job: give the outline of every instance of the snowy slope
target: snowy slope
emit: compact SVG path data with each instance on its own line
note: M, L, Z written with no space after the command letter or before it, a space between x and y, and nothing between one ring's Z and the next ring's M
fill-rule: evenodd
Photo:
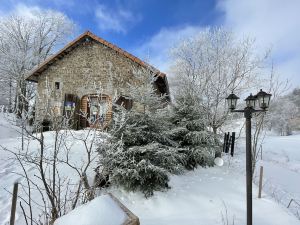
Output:
M187 224L191 225L196 224L215 225L222 224L222 213L226 218L226 209L229 221L235 220L235 224L245 224L245 198L244 153L242 148L237 150L236 158L228 160L225 156L225 163L224 167L206 168L208 169L200 168L194 171L190 171L183 175L179 176L171 176L170 184L172 188L167 192L156 192L153 197L146 199L139 193L128 193L120 189L114 188L109 190L116 196L134 213L140 218L142 225L148 225ZM300 225L300 221L284 207L274 201L266 195L261 199L257 199L254 194L254 224L259 225L275 225L279 224ZM13 183L17 178L21 182L25 182L16 174L12 172L21 172L18 165L7 152L0 151L0 225L8 224L9 218L11 197L9 193L4 190L5 188L11 191ZM2 126L0 129L2 135L0 140L3 145L12 148L17 147L20 143L20 137L12 138L13 133L7 132L7 128ZM73 140L74 144L74 159L80 164L83 152L80 144ZM46 132L45 137L49 147L53 141L53 136L52 132ZM24 224L19 206L17 206L17 224ZM274 140L270 139L270 144L272 152L274 146L279 146L279 144L274 145L271 143L279 139L274 136ZM65 170L69 177L76 179L76 177L70 170ZM77 135L84 135L87 131L79 131ZM297 168L298 159L295 161L292 168ZM31 175L35 174L33 169L27 168ZM35 150L36 145L32 143L31 150ZM253 193L257 193L257 187L254 185ZM295 150L296 156L292 156L294 160L299 156ZM6 132L9 136L4 136Z
M15 166L15 160L7 159L11 156L8 153L0 150L0 224L6 224L9 220L10 204L10 194L4 189L7 189L11 191L13 187L13 183L18 179L12 172L16 171ZM6 145L14 145L14 144L18 138L16 137L20 136L18 131L20 131L15 127L14 127L13 123L9 122L9 115L0 112L0 141L1 145L5 144Z
M8 114L0 112L0 139L5 139L14 138L20 136L20 134L21 130L17 127L13 125L16 124L16 119L15 121L14 117L10 116L10 114Z
M269 136L264 140L263 147L263 159L258 163L264 167L264 185L266 193L273 196L277 201L286 206L288 205L290 200L295 199L300 205L300 135L285 136ZM292 203L290 207L291 211L300 218L300 206L294 203Z

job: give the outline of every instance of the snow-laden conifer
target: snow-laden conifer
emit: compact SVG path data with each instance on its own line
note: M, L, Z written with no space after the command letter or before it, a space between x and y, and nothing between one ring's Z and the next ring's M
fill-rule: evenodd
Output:
M127 97L133 100L133 108L128 111L121 106L117 106L113 116L114 120L110 130L111 136L108 140L99 147L100 159L101 168L109 174L110 183L117 184L130 191L140 191L144 193L146 197L151 196L153 191L162 190L168 188L169 173L180 173L184 168L185 155L181 153L177 143L168 136L166 131L171 128L171 124L167 118L166 97L157 95L154 85L155 78L151 72L145 71L137 71L135 74L135 83L128 84L129 94Z
M197 94L191 89L187 88L179 91L175 96L175 101L171 108L171 121L176 127L169 131L169 136L172 140L177 142L179 147L183 150L180 151L186 155L185 160L185 167L188 169L193 169L199 165L202 166L213 166L213 161L215 153L219 149L219 144L218 139L215 134L208 129L208 123L205 110L201 103L201 100Z

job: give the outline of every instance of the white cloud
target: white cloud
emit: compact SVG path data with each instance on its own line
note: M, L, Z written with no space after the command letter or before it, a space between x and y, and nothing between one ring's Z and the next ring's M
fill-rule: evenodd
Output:
M36 18L41 12L45 11L45 9L40 7L36 5L29 5L21 3L18 3L17 5L16 3L12 9L1 13L0 11L0 16L6 17L4 16L14 15L30 19L32 18Z
M43 9L38 6L29 6L22 3L20 3L15 5L14 5L13 9L8 11L0 11L0 16L6 17L5 16L13 15L20 16L26 18L35 18Z
M284 1L280 0L220 0L216 8L224 13L224 17L220 25L223 25L233 31L239 37L249 36L256 39L257 50L263 52L272 47L272 57L274 61L275 70L285 78L289 78L294 86L300 86L300 15L299 11L300 7L300 0L294 0ZM186 37L192 36L206 27L196 26L184 26L182 27L164 28L154 35L142 45L131 51L138 56L164 72L169 72L170 60L168 56L169 49L174 46L177 42Z
M206 29L202 27L192 26L186 26L182 27L164 28L154 35L142 45L136 49L132 51L138 56L157 68L158 69L164 72L169 72L170 61L169 52L170 49L183 39L194 35L204 29Z
M272 45L272 53L275 63L275 69L284 77L290 78L295 86L300 86L300 15L299 11L300 7L300 0L294 0L285 1L279 0L253 0L249 1L233 0L223 0L219 2L218 7L224 14L225 18L224 25L231 29L240 36L249 35L256 38L258 46L263 49L269 48Z
M35 18L37 14L41 12L43 10L40 7L36 6L29 6L22 4L18 4L14 9L12 12L12 13L17 15L20 16L27 18Z
M96 8L95 13L95 14L99 28L104 31L114 31L124 33L126 33L129 26L136 22L140 21L141 17L139 15L135 15L129 11L121 8L116 9L112 10L107 7L107 6L99 4Z

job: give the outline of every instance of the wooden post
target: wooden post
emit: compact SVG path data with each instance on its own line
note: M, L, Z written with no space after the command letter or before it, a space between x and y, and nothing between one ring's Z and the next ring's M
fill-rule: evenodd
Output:
M223 148L223 152L225 152L226 148L227 140L227 133L225 133L224 136Z
M229 153L229 148L230 150L232 137L229 132L228 136L228 140L227 145L226 153Z
M10 225L14 225L15 224L15 220L16 206L17 199L18 187L18 183L16 183L18 182L14 183L13 194L12 202L11 211L10 221Z
M260 166L260 174L259 183L259 187L258 198L261 198L262 187L263 173L263 166Z
M235 145L234 147L235 143L235 132L232 132L231 145L231 156L233 157L234 153L234 149Z
M229 145L230 133L228 133L230 132L226 133L226 136L224 146L224 152L227 153L229 152Z

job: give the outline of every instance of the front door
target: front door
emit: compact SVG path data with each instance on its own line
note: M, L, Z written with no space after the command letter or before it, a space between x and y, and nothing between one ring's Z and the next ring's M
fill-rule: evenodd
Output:
M90 96L89 99L89 105L88 103L89 110L88 108L89 115L89 119L90 127L103 127L105 119L106 119L106 115L108 108L108 102L104 99L97 96Z

